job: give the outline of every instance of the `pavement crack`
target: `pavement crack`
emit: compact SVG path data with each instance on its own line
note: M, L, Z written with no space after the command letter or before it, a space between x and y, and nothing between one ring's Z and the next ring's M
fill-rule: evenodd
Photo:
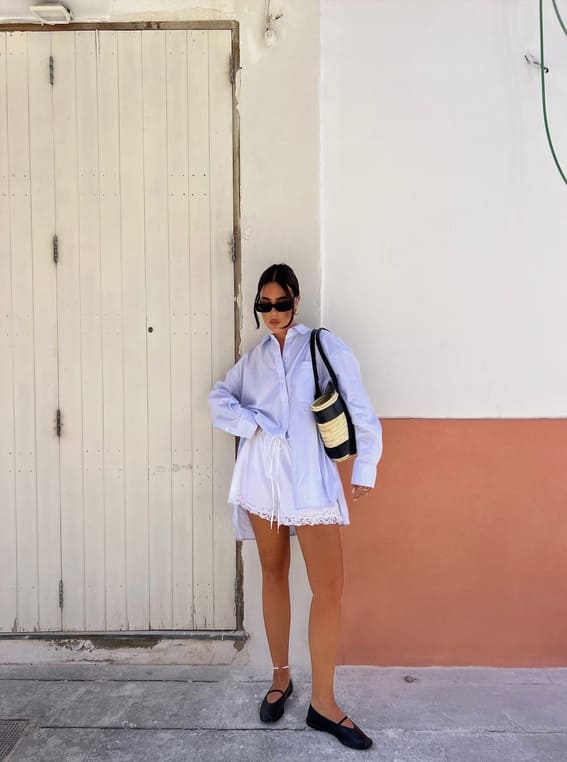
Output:
M159 679L137 678L133 679L101 678L33 678L5 677L0 679L0 683L5 682L10 682L55 683L61 682L66 683L93 683L97 684L118 683L155 683L157 684L164 683L203 684L208 683L216 684L221 682L220 680L206 679L201 680L173 678Z
M418 734L423 733L434 733L440 735L449 735L476 736L492 734L511 735L567 735L567 729L559 730L530 730L520 729L516 730L508 728L500 729L496 728L449 728L429 727L406 727L370 728L369 731L378 732L404 733L409 732Z
M501 708L500 713L500 714L507 719L513 729L520 731L524 731L524 728L516 721L512 718L506 710L502 709Z
M264 733L281 732L303 732L307 730L307 727L301 727L297 728L289 727L276 728L252 727L231 727L221 728L213 726L184 727L174 726L169 727L163 726L158 727L154 726L127 726L79 725L80 726L70 725L47 724L39 723L35 726L41 730L102 731L114 731L119 732L130 731L153 732L210 732L260 732Z

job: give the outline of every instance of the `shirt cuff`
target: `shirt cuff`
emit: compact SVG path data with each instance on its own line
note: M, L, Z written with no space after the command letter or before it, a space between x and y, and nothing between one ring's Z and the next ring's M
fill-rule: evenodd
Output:
M362 461L358 458L356 458L353 466L352 477L351 481L353 485L366 486L371 488L375 487L377 467L376 464Z
M243 438L251 438L255 433L258 426L254 418L252 413L250 411L246 411L251 418L243 417L238 423L236 435Z

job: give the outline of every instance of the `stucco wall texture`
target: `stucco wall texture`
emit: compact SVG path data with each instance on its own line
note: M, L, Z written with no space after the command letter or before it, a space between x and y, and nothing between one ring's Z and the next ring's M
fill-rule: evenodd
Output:
M342 629L339 662L346 664L411 665L561 666L567 665L567 599L564 581L567 577L567 524L564 517L567 504L567 421L558 420L383 420L385 448L376 489L367 500L351 505L351 525L341 529L344 551L345 581ZM349 483L351 465L342 468L345 485Z
M352 346L360 360L365 384L384 427L384 455L374 493L351 507L351 526L342 529L346 573L340 660L347 664L548 666L567 665L567 521L567 356L564 350L567 313L564 287L567 270L565 188L551 158L543 127L539 72L523 56L539 49L537 3L482 0L392 0L351 2L326 0L321 5L322 321ZM565 37L549 3L545 5L546 84L550 121L561 163L567 167L567 122ZM342 470L348 495L350 466ZM536 202L525 191L537 188Z

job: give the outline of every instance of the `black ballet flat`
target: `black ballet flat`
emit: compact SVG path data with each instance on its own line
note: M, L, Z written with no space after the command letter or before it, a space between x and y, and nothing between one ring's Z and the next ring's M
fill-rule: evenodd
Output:
M293 684L291 678L285 692L278 689L273 689L267 692L260 706L260 719L264 722L275 722L283 716L285 702L292 692L293 688ZM268 695L273 692L278 692L282 694L280 698L273 702L267 701Z
M341 724L348 718L348 714L336 723L325 717L319 713L310 705L308 711L306 722L308 726L314 729L330 733L336 737L342 744L348 747L361 750L370 748L374 742L370 738L353 722L354 727L350 728Z

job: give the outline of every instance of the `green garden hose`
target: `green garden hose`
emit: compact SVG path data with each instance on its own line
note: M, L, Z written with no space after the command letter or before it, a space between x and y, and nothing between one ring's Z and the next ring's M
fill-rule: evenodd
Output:
M567 28L563 21L563 20L557 6L556 1L557 0L552 0L553 5L556 15L564 33L567 35Z
M543 113L545 130L550 150L556 166L565 184L567 184L567 177L562 169L556 154L550 132L548 121L545 86L545 79L544 44L543 13L543 0L539 0L539 22L540 44L540 65L541 87ZM552 0L553 6L559 22L565 34L567 35L567 28L564 23L556 4L556 0Z

